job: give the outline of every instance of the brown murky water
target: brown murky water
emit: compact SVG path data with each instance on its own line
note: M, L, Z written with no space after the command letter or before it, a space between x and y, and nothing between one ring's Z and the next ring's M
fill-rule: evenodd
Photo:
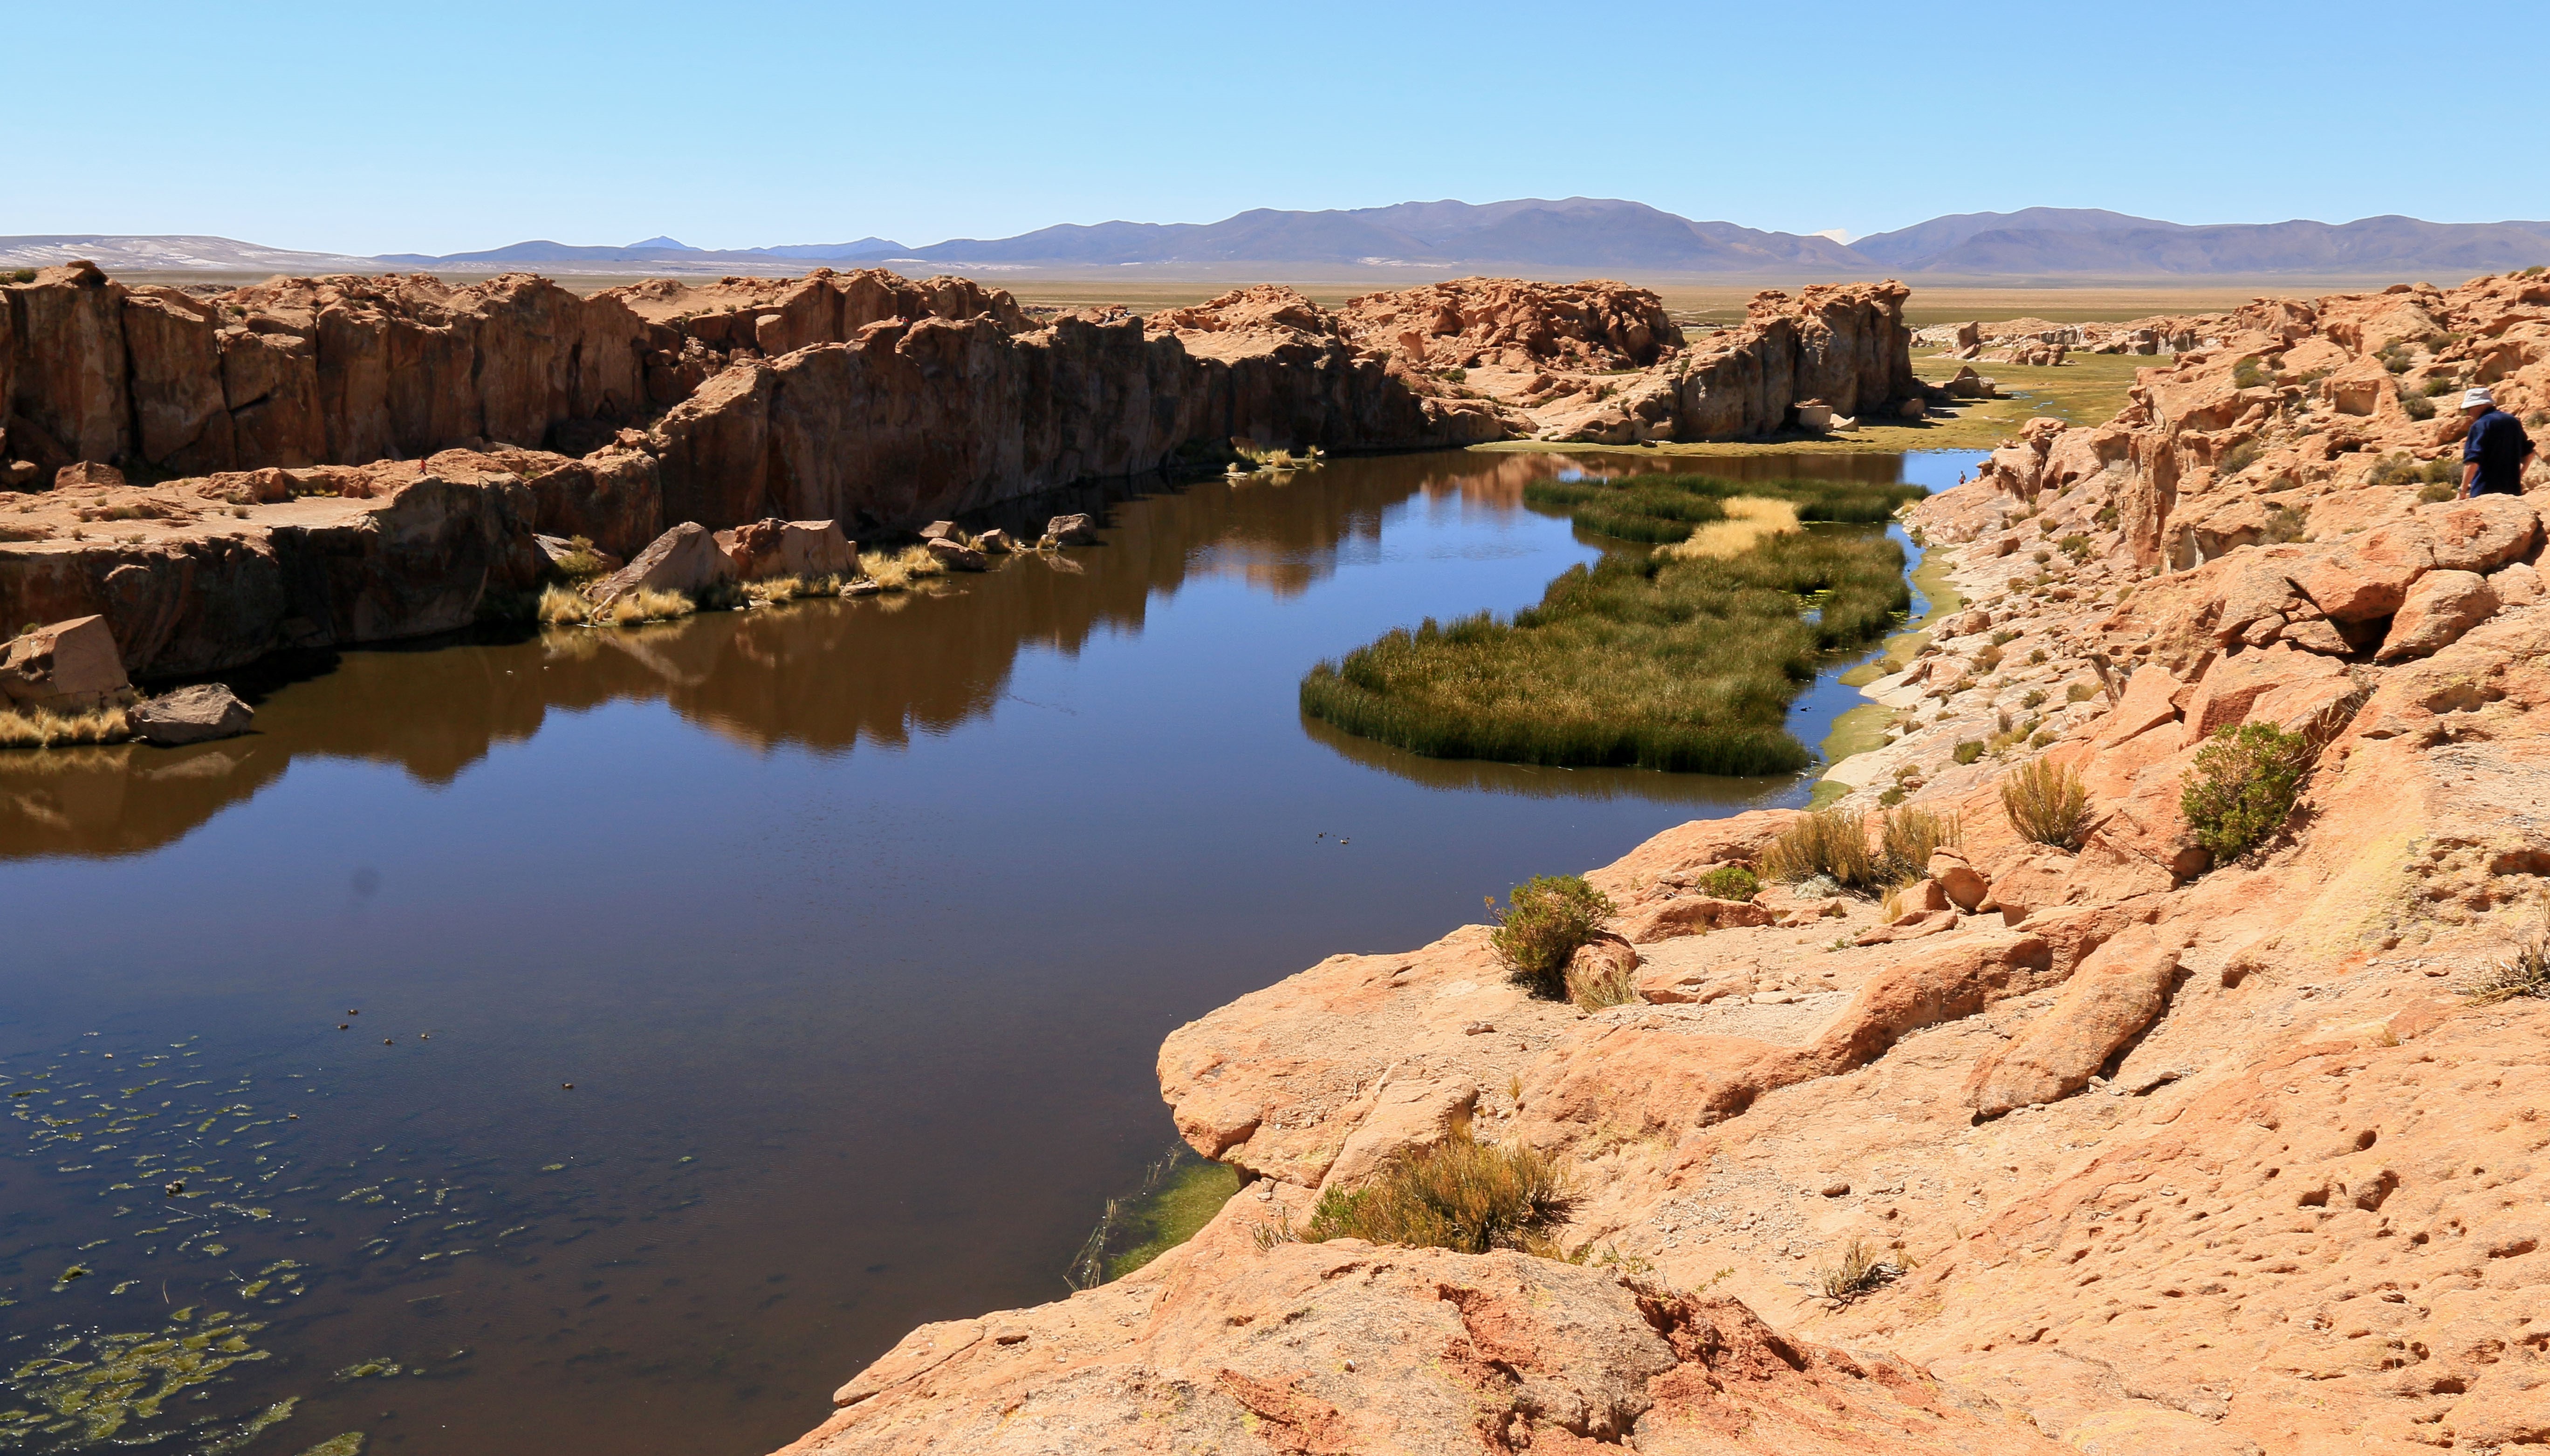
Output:
M1052 1298L1097 1210L1172 1137L1151 1072L1159 1037L1184 1019L1336 951L1420 944L1526 875L1593 865L1680 820L1803 797L1798 785L1422 761L1303 723L1293 701L1301 672L1401 623L1524 604L1591 547L1520 500L1555 457L1452 454L1336 462L1315 473L1115 502L1100 545L959 581L934 596L706 616L666 628L361 652L243 677L260 700L254 736L182 750L121 748L0 761L0 1449L301 1452L352 1431L375 1453L765 1452L823 1418L830 1390L914 1323ZM1944 484L1970 456L1813 462Z

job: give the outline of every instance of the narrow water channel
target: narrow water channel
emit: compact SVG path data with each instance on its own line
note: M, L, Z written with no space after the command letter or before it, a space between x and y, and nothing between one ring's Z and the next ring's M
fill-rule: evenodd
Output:
M1115 501L1100 544L907 597L705 616L665 628L363 652L252 674L258 732L221 744L0 758L0 1450L299 1453L352 1431L370 1452L755 1456L822 1419L833 1388L915 1323L1053 1298L1094 1216L1173 1136L1151 1070L1167 1029L1331 953L1422 944L1526 875L1586 868L1682 820L1806 799L1806 785L1421 760L1304 723L1294 704L1301 673L1403 623L1519 607L1598 547L1520 502L1528 478L1619 459L1454 453L1333 462L1321 470ZM1947 486L1975 454L1714 460L1717 473L1853 475ZM1791 719L1811 745L1854 696L1825 684Z

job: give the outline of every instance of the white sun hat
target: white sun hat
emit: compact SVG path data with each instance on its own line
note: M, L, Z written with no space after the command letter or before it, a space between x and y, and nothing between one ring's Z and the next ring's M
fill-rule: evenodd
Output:
M2462 401L2462 409L2466 410L2485 407L2494 407L2496 403L2492 391L2486 387L2475 387L2467 390Z

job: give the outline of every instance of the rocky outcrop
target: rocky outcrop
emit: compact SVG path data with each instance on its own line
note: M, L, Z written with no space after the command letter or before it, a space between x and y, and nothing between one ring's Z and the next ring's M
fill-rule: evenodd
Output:
M1874 898L1774 891L1746 903L1696 893L1708 871L1758 863L1794 810L1681 827L1591 876L1641 942L1638 1003L1589 1013L1516 987L1497 963L1484 925L1404 954L1338 956L1180 1027L1158 1074L1180 1133L1250 1181L1197 1242L1131 1279L1038 1310L929 1328L850 1385L840 1412L798 1450L884 1450L891 1441L1078 1441L1094 1449L1512 1449L1587 1440L1661 1450L1690 1430L1588 1376L1527 1410L1497 1391L1527 1388L1559 1342L1520 1336L1512 1385L1480 1390L1491 1424L1449 1437L1415 1414L1451 1348L1413 1340L1425 1374L1324 1322L1350 1301L1387 1295L1405 1270L1449 1291L1536 1283L1535 1304L1599 1326L1560 1263L1280 1240L1286 1217L1465 1118L1473 1134L1569 1158L1575 1198L1555 1238L1660 1292L1710 1285L1806 1349L1810 1340L1938 1394L1938 1406L2011 1426L1951 1438L1991 1450L1995 1440L2064 1449L2302 1456L2331 1450L2514 1449L2550 1441L2549 1000L2461 993L2520 955L2539 956L2550 881L2550 608L2539 585L2543 533L2534 499L2425 500L2453 424L2403 408L2428 378L2486 376L2517 412L2549 405L2550 286L2532 278L2242 310L2222 354L2196 349L2144 377L2136 406L2098 428L2031 422L1987 473L1913 512L1969 598L1865 691L1898 713L1843 807L1883 814L1891 800L1962 825L1888 919ZM2298 736L2304 777L2290 818L2238 858L2200 843L2184 791L2213 733L2269 724ZM2063 846L2024 839L2003 812L2011 769L2043 759L2088 793L2081 832ZM1902 1429L1835 1415L1809 1440L1755 1416L1749 1437L1767 1449L1899 1450ZM1289 1348L1268 1335L1307 1320L1351 1365L1243 1364ZM1222 1361L1263 1395L1252 1423L1194 1374ZM1406 1304L1374 1322L1423 1329Z
M1643 1288L1613 1271L1509 1253L1469 1256L1342 1242L1258 1249L1251 1235L1292 1204L1242 1195L1197 1240L1129 1277L1056 1305L924 1326L834 1395L838 1412L785 1455L1047 1452L1428 1453L1633 1449L1668 1456L1759 1449L1821 1456L1860 1451L2053 1456L2061 1449L2016 1416L1951 1394L1904 1362L1827 1348L1775 1333L1740 1303Z
M1384 350L1416 369L1477 366L1492 361L1516 368L1569 367L1595 371L1648 366L1685 340L1654 292L1608 281L1558 284L1512 279L1467 278L1401 291L1370 294L1348 300L1338 312L1343 333L1368 347Z
M279 648L339 645L428 634L470 625L491 592L532 587L542 565L535 540L537 497L512 474L475 470L482 457L458 453L439 466L413 461L219 477L167 486L111 491L98 498L38 497L35 511L11 516L32 538L0 545L0 621L50 621L93 616L103 620L127 669L140 676L172 676L230 668Z
M1811 286L1795 296L1772 290L1756 297L1740 327L1688 339L1664 314L1654 294L1614 283L1555 285L1494 280L1465 281L1352 300L1343 313L1348 332L1412 370L1429 369L1460 392L1516 415L1515 432L1552 440L1617 444L1750 437L1802 428L1802 405L1820 423L1836 416L1900 415L1929 398L1910 369L1911 333L1901 321L1907 289L1896 283Z
M583 297L527 274L453 288L428 275L274 280L211 297L126 286L78 263L0 289L0 466L15 486L59 479L53 497L0 524L0 611L106 616L131 671L147 675L218 670L286 643L340 643L432 632L468 621L484 591L524 588L549 557L535 537L581 538L626 559L684 522L714 533L769 518L890 533L1079 481L1222 464L1234 449L1355 451L1462 445L1522 435L1623 441L1777 430L1811 396L1849 413L1912 390L1900 286L1879 285L1763 295L1745 327L1688 348L1653 295L1618 285L1471 280L1362 299L1338 314L1289 289L1261 285L1144 320L1116 309L1032 320L1006 294L957 279L907 280L879 270L689 284L661 280ZM399 498L395 547L326 548L335 571L440 556L457 571L442 588L388 583L315 613L284 602L274 565L302 550L310 499ZM1445 378L1437 358L1529 359L1534 376L1500 396ZM1559 387L1541 369L1642 369Z

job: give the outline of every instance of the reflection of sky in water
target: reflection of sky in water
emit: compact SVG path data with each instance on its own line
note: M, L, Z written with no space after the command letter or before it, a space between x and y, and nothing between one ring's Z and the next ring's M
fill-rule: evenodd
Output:
M1519 607L1595 548L1519 498L1552 456L1457 454L1341 461L1279 485L1213 483L1113 508L1101 546L957 582L932 599L714 616L643 631L347 654L319 675L262 682L257 735L181 750L114 749L0 765L0 1087L12 1116L0 1168L0 1367L14 1372L0 1446L45 1452L163 1437L153 1449L292 1456L348 1431L389 1448L498 1456L769 1450L821 1421L827 1392L915 1323L1048 1299L1099 1208L1170 1138L1151 1064L1168 1028L1334 952L1422 944L1524 876L1595 865L1681 820L1796 796L1795 784L1420 760L1303 724L1294 695L1302 672L1406 622ZM1913 458L1910 477L1946 485L1966 456Z

